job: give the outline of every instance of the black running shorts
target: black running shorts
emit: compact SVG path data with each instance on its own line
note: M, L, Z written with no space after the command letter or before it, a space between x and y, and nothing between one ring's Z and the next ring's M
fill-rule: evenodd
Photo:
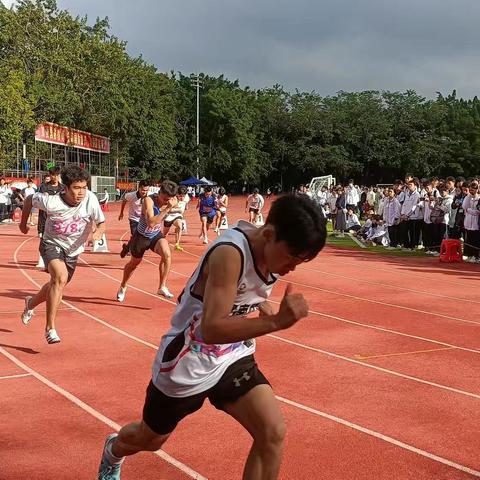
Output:
M130 252L132 257L137 258L143 258L144 253L149 249L154 251L157 243L160 239L164 238L163 234L160 231L154 238L148 238L136 231L133 235L129 242L130 246Z
M182 419L200 409L206 398L218 409L222 411L225 404L234 402L258 385L269 384L268 380L258 368L253 355L249 355L238 360L229 366L216 385L208 390L192 396L178 398L170 397L161 392L151 381L147 387L146 396L143 412L143 420L151 430L160 435L171 433Z

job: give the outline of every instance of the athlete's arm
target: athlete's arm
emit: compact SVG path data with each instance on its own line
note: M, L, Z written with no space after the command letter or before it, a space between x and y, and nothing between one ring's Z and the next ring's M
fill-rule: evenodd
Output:
M292 285L288 285L278 313L260 316L256 318L250 318L243 316L230 315L237 293L238 280L241 273L241 259L240 254L234 247L223 245L216 248L211 254L205 269L206 281L203 304L202 327L202 337L205 342L211 344L221 344L242 341L257 337L289 327L308 314L308 307L305 300L301 294L292 294Z
M119 215L118 220L122 220L123 218L125 206L126 206L127 202L124 198L121 205L121 209Z
M33 205L33 200L35 195L35 207L42 210L46 210L46 205L45 203L48 197L46 194L36 193L26 197L22 210L22 215L21 220L19 226L20 231L25 234L30 230L27 224Z
M143 202L142 208L142 212L146 219L147 224L149 227L153 227L158 224L162 223L164 219L168 214L174 204L173 199L169 200L169 202L164 206L160 208L160 213L156 215L154 213L154 204L152 198L146 197Z

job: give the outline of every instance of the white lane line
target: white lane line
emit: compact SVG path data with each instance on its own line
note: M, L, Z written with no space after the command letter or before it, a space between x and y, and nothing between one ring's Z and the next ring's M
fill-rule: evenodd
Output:
M338 359L385 373L395 376L427 385L437 388L466 396L480 400L480 395L452 387L422 379L421 378L404 374L381 367L347 357L314 347L293 341L277 335L267 334L267 336L282 342L286 343L308 350L316 352Z
M353 429L386 442L434 461L463 472L467 473L476 477L480 477L480 472L471 468L444 458L426 451L400 441L396 439L373 430L361 426L344 419L332 415L301 404L290 400L280 396L275 396L279 401L291 406L324 418Z
M284 339L280 337L272 335L267 336L283 341L287 343L296 344L296 345L309 350L316 351L320 353L324 353L328 355L339 359L346 360L352 363L355 363L368 368L373 368L376 370L410 380L429 385L437 388L441 388L455 393L459 393L467 396L476 398L480 398L479 396L470 392L463 391L439 384L437 384L415 377L406 375L386 369L372 365L366 364L355 360L318 349ZM312 413L310 407L285 399L282 400L284 401L292 402L290 404L309 412ZM148 292L146 292L141 289L135 288L137 290L155 297L162 301L166 301L170 303L172 302L161 298ZM142 341L142 343L152 348L157 349L157 347L151 344ZM434 454L430 454L432 459L438 461L440 461L436 459L440 459L443 457L438 457ZM96 318L85 312L80 309L77 310L82 313L91 318ZM17 250L14 255L16 264L19 269L22 270L16 259ZM110 275L104 273L99 270L94 269L99 273L108 277L110 277ZM343 421L345 425L351 424L347 420L339 419ZM453 462L447 461L449 460L441 459L449 462L453 465L458 465ZM110 325L105 322L100 321L103 324ZM26 241L20 245L17 249L21 247ZM4 353L1 351L3 350L0 346L0 353ZM92 268L88 263L89 262L84 262ZM392 437L383 436L386 438L390 438ZM28 278L28 274L24 273ZM377 434L382 436L384 434ZM30 279L35 283L33 279ZM120 330L119 328L114 330ZM468 468L467 466L462 468ZM331 418L336 418L335 416ZM354 423L350 425L355 425ZM362 426L358 428L363 428ZM414 446L410 448L415 448ZM135 339L136 337L131 338ZM480 477L480 471L479 474Z
M477 301L461 297L450 296L440 293L435 293L403 287L398 285L385 283L381 282L377 282L356 277L354 281L366 284L380 286L390 288L390 289L406 291L419 295L430 296L445 299L471 303L480 304L480 301ZM304 271L309 271L339 278L350 280L352 279L352 277L327 271L314 268L300 266L295 270Z
M367 368L371 368L375 370L402 378L431 386L459 394L478 399L480 399L480 395L451 387L445 385L432 382L416 377L404 374L384 368L373 365L357 360L327 351L289 340L274 334L268 334L267 336L286 343L302 348L319 353L362 366ZM135 290L153 297L163 302L172 303L171 301L145 291L140 288L135 287ZM86 264L92 268L100 274L112 279L119 283L121 282L110 275L90 266L87 261L81 260ZM455 349L455 346L448 346ZM279 303L273 301L271 303ZM480 353L480 352L474 351L476 353Z
M0 353L2 354L16 365L41 382L51 389L58 393L83 410L98 420L104 423L116 431L120 430L121 426L92 407L84 402L74 395L61 387L42 375L38 372L25 364L20 360L2 347L0 347ZM165 461L183 472L192 478L198 480L206 480L206 478L186 465L171 456L163 450L159 450L154 453Z
M0 380L12 379L26 377L31 375L30 373L26 373L24 374L19 374L4 376L0 376Z

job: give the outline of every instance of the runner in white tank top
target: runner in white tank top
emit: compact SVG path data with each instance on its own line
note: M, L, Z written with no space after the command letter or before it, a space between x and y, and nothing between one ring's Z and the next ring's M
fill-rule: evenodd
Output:
M314 258L324 245L326 237L325 220L319 207L306 196L286 196L277 199L272 205L265 225L259 228L242 221L215 241L204 255L181 295L168 332L162 339L153 367L152 379L147 389L142 421L124 426L120 431L107 437L99 470L99 480L118 480L124 457L142 451L159 449L182 419L199 409L207 398L217 408L232 416L253 436L253 443L242 477L253 480L275 480L279 473L285 428L283 417L272 389L254 361L255 338L276 331L288 328L307 315L308 306L302 294L292 292L292 284L288 284L277 314L266 300L278 275L286 275L300 263ZM258 309L261 313L257 318L247 318L247 314ZM209 427L215 436L215 428L213 422ZM236 477L240 476L238 472L228 472ZM290 368L295 369L294 356Z

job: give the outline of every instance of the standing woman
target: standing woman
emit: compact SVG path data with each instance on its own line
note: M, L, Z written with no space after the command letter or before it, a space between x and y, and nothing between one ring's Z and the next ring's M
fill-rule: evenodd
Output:
M478 182L474 181L469 184L469 193L465 198L462 206L465 213L464 225L465 231L464 253L467 257L466 262L474 263L480 259L480 229L479 231L480 214L479 205L480 201L479 186Z
M346 214L347 210L346 205L346 197L344 189L341 185L337 189L338 196L336 202L336 219L335 226L336 230L340 232L339 236L344 236L344 232L346 229Z

